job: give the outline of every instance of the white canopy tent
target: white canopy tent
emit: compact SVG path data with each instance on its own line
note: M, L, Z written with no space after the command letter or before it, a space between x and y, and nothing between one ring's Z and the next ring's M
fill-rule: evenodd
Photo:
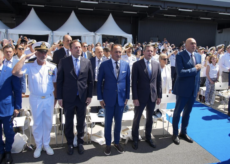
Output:
M81 41L83 42L87 42L88 44L92 44L94 41L94 34L93 32L89 32L80 22L74 12L73 10L70 16L66 22L57 30L53 32L53 41L56 42L59 40L62 40L63 36L67 34L67 33L71 36L81 36Z
M9 29L9 27L5 25L1 20L0 23L0 40L2 40L6 38L7 38L6 32L7 34L7 29Z
M37 15L33 8L32 8L29 14L25 20L22 23L16 27L8 30L8 38L10 38L16 41L18 40L19 36L19 34L28 35L48 35L48 41L51 45L52 41L52 32L40 19Z
M132 42L132 35L130 34L125 33L117 24L112 16L112 14L110 14L108 18L104 24L95 32L95 42L98 43L98 42L102 43L102 35L121 36L127 38L127 42Z

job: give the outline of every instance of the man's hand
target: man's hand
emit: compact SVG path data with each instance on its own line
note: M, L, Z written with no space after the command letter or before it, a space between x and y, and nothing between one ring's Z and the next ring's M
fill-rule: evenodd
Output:
M126 99L124 104L126 107L128 100L128 99Z
M19 113L19 111L20 110L16 109L14 111L14 116L17 117Z
M135 106L139 106L140 104L139 105L139 101L140 100L137 99L133 100L134 107Z
M195 68L198 70L200 70L202 66L201 64L197 64L196 66L195 64Z
M26 55L26 59L28 59L38 51L36 51L30 54Z
M86 100L87 107L91 102L91 98L89 96Z
M59 99L58 102L58 103L63 109L63 100L61 99Z
M103 109L105 109L106 104L105 103L103 100L99 102L101 103L100 104Z
M161 102L161 99L159 98L157 98L157 104L158 106Z

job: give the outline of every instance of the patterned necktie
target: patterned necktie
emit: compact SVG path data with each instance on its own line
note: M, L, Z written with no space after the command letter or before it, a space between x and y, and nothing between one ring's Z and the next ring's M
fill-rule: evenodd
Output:
M87 58L87 55L85 51L84 53L84 58L88 59Z
M147 66L149 77L151 80L152 72L149 65L150 63L151 62L147 61Z
M118 79L119 72L119 68L117 60L115 63L116 65L116 76Z
M78 59L74 59L76 60L75 70L77 77L79 74L79 70L80 70L78 62L80 61Z
M100 67L101 61L101 59L98 59L98 67Z
M195 67L196 63L194 59L194 55L195 54L191 53L191 60L193 65L194 65Z

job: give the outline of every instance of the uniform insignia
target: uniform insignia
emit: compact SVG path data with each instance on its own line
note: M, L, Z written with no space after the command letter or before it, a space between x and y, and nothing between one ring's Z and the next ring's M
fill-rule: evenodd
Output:
M34 63L34 61L27 61L29 62L24 62L27 63Z
M54 76L55 74L54 70L50 69L48 71L48 75L50 76Z
M41 49L46 49L46 45L45 42L42 42L41 47Z

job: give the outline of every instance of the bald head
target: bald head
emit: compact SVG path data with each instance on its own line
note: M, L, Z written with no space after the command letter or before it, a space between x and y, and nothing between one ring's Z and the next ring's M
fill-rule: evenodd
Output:
M185 43L186 50L190 52L191 53L193 53L196 49L197 43L196 45L196 40L193 38L188 38Z
M103 48L101 46L97 46L95 49L95 54L98 59L101 59L103 55Z
M72 37L69 35L64 35L63 38L63 44L66 49L70 49L70 44L72 40Z

